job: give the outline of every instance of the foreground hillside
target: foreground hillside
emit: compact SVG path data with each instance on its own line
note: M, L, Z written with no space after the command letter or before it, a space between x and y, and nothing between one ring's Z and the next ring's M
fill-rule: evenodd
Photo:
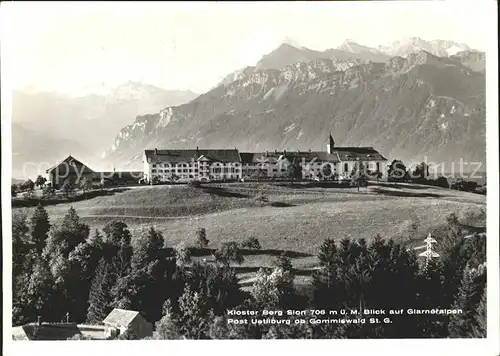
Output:
M242 71L216 88L185 105L169 107L156 114L138 117L135 122L121 130L105 156L108 161L139 165L143 148L166 147L184 148L201 147L237 147L242 150L272 150L277 148L300 149L324 149L325 136L331 129L338 145L374 146L390 159L416 160L421 161L426 157L431 161L448 163L463 160L467 162L485 162L485 73L476 72L462 64L467 58L438 57L423 50L404 57L394 57L382 64L358 59L320 59L288 65L281 69L252 69Z
M485 207L485 196L450 190L425 187L411 188L372 186L359 192L354 188L294 188L260 184L242 184L225 188L200 188L157 186L136 188L110 196L104 196L71 204L81 218L93 228L101 227L109 221L118 219L127 223L133 233L153 225L163 233L168 246L173 246L183 241L194 241L196 228L207 228L207 236L210 240L209 247L216 248L224 241L242 241L250 237L258 238L263 248L292 250L313 254L325 238L340 239L344 237L361 238L372 238L380 233L383 237L397 237L406 234L411 222L419 225L417 235L421 237L444 222L447 215L452 211L461 216L468 211L476 212ZM69 204L45 207L54 221L59 220L67 211ZM263 193L269 197L269 203L259 203L254 197Z

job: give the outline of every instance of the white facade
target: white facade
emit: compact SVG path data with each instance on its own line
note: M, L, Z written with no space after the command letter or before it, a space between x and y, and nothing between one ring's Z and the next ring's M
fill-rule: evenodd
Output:
M201 181L226 180L239 180L242 176L242 166L240 162L215 162L211 161L202 155L196 160L172 163L164 162L149 162L144 156L144 172L147 182L187 182L196 180Z
M326 151L310 152L312 151L287 153L287 151L258 153L240 153L236 150L197 150L145 150L144 155L144 176L146 181L151 183L160 182L171 182L208 181L275 178L285 178L289 176L289 167L292 163L291 160L298 159L302 170L302 179L339 180L350 179L351 172L361 162L365 168L365 172L380 172L384 176L387 170L387 160L371 147L336 147L332 136L330 134L326 147ZM374 175L367 178L375 180L379 178Z

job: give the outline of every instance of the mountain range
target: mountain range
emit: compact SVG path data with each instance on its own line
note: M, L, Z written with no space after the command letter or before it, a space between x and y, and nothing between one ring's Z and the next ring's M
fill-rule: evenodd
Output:
M230 74L215 88L186 104L167 107L157 113L137 117L135 121L121 130L104 156L107 161L138 169L144 148L194 148L237 148L242 150L307 149L320 150L325 149L326 136L330 130L340 146L373 146L388 158L416 162L426 159L447 164L460 160L485 162L485 90L484 53L472 50L468 46L449 41L425 41L414 38L394 43L392 47L369 48L347 40L339 48L317 51L285 43L265 56L256 64Z
M307 149L320 150L325 149L326 136L330 129L338 145L373 146L389 159L397 158L406 161L420 161L426 157L431 161L450 162L462 158L466 161L485 161L485 54L464 44L451 41L426 41L416 37L409 37L385 46L369 47L347 39L339 47L323 50L313 50L291 41L285 42L255 63L229 74L212 89L201 95L188 91L169 91L143 83L129 82L117 87L107 95L89 95L77 98L55 93L13 91L13 173L15 177L34 176L33 168L25 172L23 168L27 162L52 164L71 153L93 168L141 169L141 156L144 148L193 148L237 148L241 150Z
M157 112L167 106L183 104L193 99L198 95L190 91L165 90L151 85L135 82L129 82L115 88L106 95L90 95L79 97L73 97L59 93L14 90L12 96L12 129L13 175L20 177L36 175L34 164L30 164L27 172L23 168L26 162L50 164L54 164L70 153L78 157L91 166L95 166L103 163L100 156L109 143L120 129L131 122L139 115Z

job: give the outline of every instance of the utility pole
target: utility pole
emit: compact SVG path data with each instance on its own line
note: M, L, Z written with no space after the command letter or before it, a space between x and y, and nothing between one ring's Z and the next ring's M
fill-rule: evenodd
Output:
M433 244L437 243L437 241L433 238L432 237L430 233L424 241L426 243L425 245L414 248L416 250L424 248L427 250L419 254L418 256L427 258L426 259L426 266L432 258L436 258L441 256L433 250Z

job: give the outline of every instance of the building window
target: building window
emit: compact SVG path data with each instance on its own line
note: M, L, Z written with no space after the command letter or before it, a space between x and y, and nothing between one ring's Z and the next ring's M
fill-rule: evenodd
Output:
M376 167L377 171L380 171L380 162L376 162Z
M344 166L344 171L348 171L349 170L348 163L345 163Z

